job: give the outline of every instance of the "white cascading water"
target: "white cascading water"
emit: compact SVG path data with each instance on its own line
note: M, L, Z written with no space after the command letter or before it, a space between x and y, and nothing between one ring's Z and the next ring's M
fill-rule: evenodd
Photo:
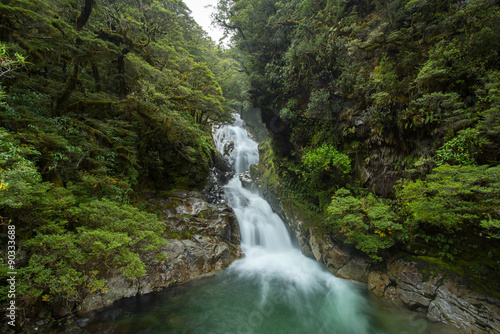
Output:
M245 257L219 273L159 292L122 301L108 310L97 312L94 319L82 318L82 326L91 333L128 334L148 333L153 334L202 334L403 334L455 333L447 329L440 331L432 331L425 321L410 315L391 310L387 312L370 303L370 299L361 294L367 290L351 282L337 278L315 261L303 256L301 252L292 242L283 222L271 209L268 203L257 194L243 188L238 175L248 169L250 165L258 162L257 143L249 138L248 133L240 126L244 123L238 118L234 126L223 126L216 131L215 137L218 150L229 153L229 159L236 168L237 174L225 187L225 198L238 217Z
M312 328L318 329L318 321L321 325L319 333L371 333L367 317L362 315L364 307L363 299L350 283L335 277L316 262L306 257L293 244L284 223L277 214L273 212L269 204L258 194L243 188L238 175L249 169L250 165L258 162L258 154L257 143L250 138L246 130L242 128L243 122L238 115L235 125L221 126L215 133L216 146L222 154L229 155L229 161L235 166L236 176L225 186L225 194L227 202L234 210L240 226L242 245L245 255L243 259L234 263L229 269L242 277L251 278L258 284L260 291L260 306L264 309L279 304L291 308L306 321L311 321Z

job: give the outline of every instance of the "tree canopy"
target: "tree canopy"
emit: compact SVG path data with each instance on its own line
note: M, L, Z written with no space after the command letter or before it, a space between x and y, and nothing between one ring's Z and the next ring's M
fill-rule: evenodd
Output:
M158 250L165 244L166 226L156 215L140 206L140 193L147 190L202 189L207 179L215 149L211 135L210 121L228 121L233 111L241 108L246 84L239 65L227 50L216 45L190 16L190 9L180 0L141 0L137 1L95 0L7 0L0 3L0 220L1 226L15 225L17 238L18 306L27 310L26 317L42 312L57 312L54 307L73 309L90 292L106 290L106 279L119 273L131 278L146 275L145 258L163 261ZM8 287L1 285L0 299L7 300ZM9 271L3 255L1 269L2 278ZM8 232L5 228L0 237L4 241Z
M500 137L498 95L500 59L499 52L500 8L496 0L459 1L409 0L380 1L314 0L270 1L219 0L218 11L215 19L221 27L233 33L233 44L241 50L251 80L250 101L260 109L272 139L271 146L284 189L282 195L293 198L297 206L315 212L313 226L323 221L337 241L349 242L378 261L387 249L396 252L402 250L411 254L433 256L461 267L462 271L477 279L498 275L500 250L497 245L500 195L495 191L499 178L497 171L500 160Z

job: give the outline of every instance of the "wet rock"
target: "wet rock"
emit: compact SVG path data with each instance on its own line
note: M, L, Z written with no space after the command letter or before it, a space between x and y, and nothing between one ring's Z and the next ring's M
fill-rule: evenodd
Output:
M459 282L446 279L441 274L433 275L424 275L421 270L426 267L424 263L399 259L388 260L375 268L370 260L350 248L336 242L327 235L319 235L314 229L310 228L305 232L296 232L299 237L308 238L303 244L308 245L315 259L327 266L336 276L361 282L367 282L368 288L375 295L390 301L396 305L420 312L426 315L428 319L450 325L456 328L458 333L493 333L500 334L500 301L472 291L460 285ZM290 226L298 226L298 222L293 222Z
M383 296L386 300L390 301L394 304L398 306L403 306L403 305L400 298L399 299L399 294L397 288L394 286L390 286L386 288L386 289Z
M442 322L450 324L462 329L461 333L500 333L500 301L482 295L459 286L453 282L447 282L438 289L436 298L430 304L428 310L427 315L430 320Z
M332 240L328 235L323 235L320 239L316 234L312 228L310 228L309 233L310 236L309 243L312 253L317 261L327 266L330 271L339 277L358 281L362 282L366 282L368 275L368 269L370 265L370 261L364 257L355 255L350 251L343 248Z
M228 183L230 179L234 176L235 172L233 168L230 164L220 153L214 151L212 152L211 167L206 185L203 190L203 194L205 199L210 203L224 203L224 195L223 186Z
M228 161L217 152L214 152L212 158L212 163L217 180L223 185L227 183L234 175L235 173L234 169Z
M246 172L239 175L239 178L241 182L243 187L250 190L256 190L257 188L256 184L255 183L252 179L249 171Z
M235 148L235 145L233 141L228 141L224 146L223 148L224 156L230 156L233 152Z
M420 308L429 306L431 300L425 297L421 294L417 292L408 291L401 288L397 288L397 293L401 301L410 309L415 310Z
M353 257L340 269L334 274L339 277L349 279L361 282L366 282L368 277L368 270L370 265L371 264L364 259L360 257Z
M310 245L312 253L314 256L314 257L318 262L322 262L323 258L323 253L322 255L321 249L320 242L314 233L311 233L310 240Z
M310 259L315 259L315 257L310 244L309 239L309 234L304 234L306 235L299 233L296 234L298 242L303 254L307 257L312 258ZM302 231L303 225L304 227L303 222L299 221L298 222L298 229Z
M101 293L93 293L85 298L80 306L80 310L84 312L103 307L111 304L115 301L119 299L134 296L138 293L138 280L129 279L123 276L116 276L109 279L107 289Z
M373 271L369 273L368 278L368 289L378 297L383 297L387 288L388 288L391 282L391 281L387 273L382 272L378 271Z
M386 272L380 271L372 271L368 277L368 287L371 292L380 297L390 300L397 305L401 305L413 310L419 311L426 314L429 320L445 323L458 328L460 333L500 333L500 301L474 292L454 281L446 280L440 275L431 276L424 279L417 263L400 260L388 262Z

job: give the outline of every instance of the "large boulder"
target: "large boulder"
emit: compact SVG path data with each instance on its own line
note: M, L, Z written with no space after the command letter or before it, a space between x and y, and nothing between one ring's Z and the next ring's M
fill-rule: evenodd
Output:
M240 247L240 233L236 217L231 208L224 204L212 204L207 202L199 192L174 191L166 194L151 193L145 194L147 198L146 205L161 212L162 219L167 225L169 233L166 237L168 243L161 251L168 256L165 261L157 261L152 258L143 260L147 265L147 275L141 278L131 279L117 273L108 280L108 285L106 291L97 291L88 295L83 301L79 308L79 312L86 312L107 306L119 299L147 293L224 269L235 260L242 256L242 251Z

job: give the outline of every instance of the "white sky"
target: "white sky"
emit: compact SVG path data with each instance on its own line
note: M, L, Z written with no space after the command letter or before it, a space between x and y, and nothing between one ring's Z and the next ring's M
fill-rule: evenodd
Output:
M191 16L195 19L198 24L209 34L214 41L218 44L220 38L223 36L223 32L218 28L211 26L211 15L214 10L214 8L207 7L205 6L212 5L216 8L217 0L183 0L184 3L189 7L192 12Z

